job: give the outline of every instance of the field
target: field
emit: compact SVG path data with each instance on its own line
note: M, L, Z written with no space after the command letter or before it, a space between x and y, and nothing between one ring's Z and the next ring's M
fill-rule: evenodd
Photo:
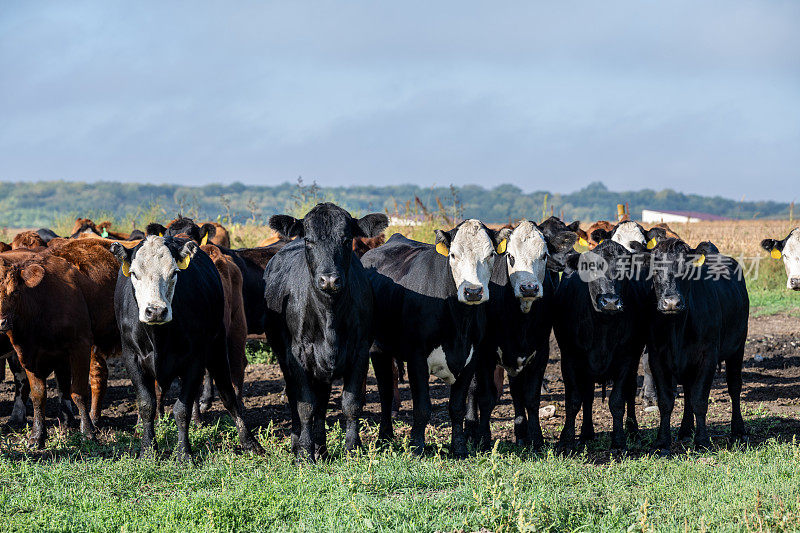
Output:
M544 530L800 530L800 446L796 441L800 423L800 294L786 292L783 265L760 250L757 243L766 236L784 237L794 225L784 221L752 221L673 226L690 244L709 239L732 256L761 257L758 276L748 280L753 308L745 360L743 410L751 439L747 447L727 443L730 408L722 372L716 378L708 411L714 448L702 452L677 441L668 459L650 455L658 414L636 406L643 430L639 439L630 441L626 456L608 453L610 421L598 387L595 423L601 437L570 458L554 454L552 448L563 423L563 385L560 379L560 355L554 342L543 405L555 405L555 414L542 422L549 446L536 456L512 444L512 412L507 393L496 411L493 433L498 440L494 450L457 461L448 457L449 430L446 403L447 387L437 379L432 381L435 409L426 456L419 460L408 452L405 441L412 415L407 382L401 384L402 410L396 425L398 441L390 446L376 448L377 396L373 378L369 378L364 449L352 455L344 454L338 394L334 394L329 419L329 439L334 459L317 465L294 462L288 450L288 413L279 369L261 352L254 354L247 372L245 391L248 422L260 427L259 436L268 453L262 458L239 453L233 428L217 401L204 426L192 430L195 465L175 463L169 453L176 440L174 423L167 418L158 427L160 457L154 460L137 460L136 412L132 389L117 365L112 364L112 378L98 442L86 442L79 434L50 425L47 450L29 453L24 446L25 432L4 431L0 437L0 527L4 530L337 530L473 531ZM8 419L14 387L8 380L0 386L0 425ZM426 228L399 228L417 238L433 232ZM264 230L246 227L248 241L260 238ZM679 397L672 425L676 428L683 403Z

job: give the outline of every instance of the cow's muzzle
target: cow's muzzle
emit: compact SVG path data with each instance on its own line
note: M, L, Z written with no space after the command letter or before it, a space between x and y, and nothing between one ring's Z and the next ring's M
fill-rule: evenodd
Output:
M144 313L145 322L149 324L161 324L165 322L168 315L168 311L167 307L150 305L145 308Z
M624 309L622 301L620 297L615 295L600 295L598 298L598 308L602 313L614 314L622 312Z
M332 294L338 292L341 288L342 284L341 279L338 275L334 274L325 274L318 277L317 284L319 289L327 293Z
M796 291L800 291L800 277L793 277L789 279L788 285L790 289Z
M537 298L540 296L541 292L540 286L537 284L523 284L519 286L520 296L523 298Z
M658 311L664 314L676 314L684 311L685 307L683 299L680 295L665 295L659 299L657 306Z
M464 286L464 297L467 302L481 302L483 299L483 286Z

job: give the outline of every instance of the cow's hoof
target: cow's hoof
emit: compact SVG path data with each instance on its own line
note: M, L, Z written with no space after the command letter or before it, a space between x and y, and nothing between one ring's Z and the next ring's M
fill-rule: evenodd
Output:
M28 445L29 449L34 450L39 450L44 449L46 440L46 436L42 436L38 437L31 437L28 441Z
M695 443L694 443L696 450L701 451L706 451L711 449L712 445L710 439L706 438L706 439L695 440Z
M556 454L560 455L567 456L571 455L575 453L575 442L559 442L556 446L554 450Z
M199 406L199 409L200 413L205 413L211 410L212 404L212 402L201 402Z
M750 436L745 433L736 433L731 435L731 440L734 442L740 443L745 445L749 444L750 440Z

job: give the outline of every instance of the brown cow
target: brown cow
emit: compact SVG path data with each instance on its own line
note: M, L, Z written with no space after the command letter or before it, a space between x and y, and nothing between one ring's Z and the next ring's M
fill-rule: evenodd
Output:
M597 229L601 229L607 232L612 232L615 227L613 223L606 221L597 221L591 225L585 233L587 236L586 240L589 244L589 248L594 248L599 242L592 237L592 233Z
M36 231L24 231L17 234L13 239L11 245L11 249L14 250L22 248L37 251L47 247L47 244Z
M77 218L70 236L72 238L86 238L99 237L108 238L116 240L129 240L130 234L112 231L110 221L104 221L97 225L90 219L86 218Z
M46 400L46 378L54 371L63 396L70 396L78 409L81 431L89 438L94 438L94 426L89 415L90 388L89 383L90 352L93 340L90 315L85 296L89 290L88 280L78 269L62 258L19 250L0 254L0 330L6 333L28 377L31 398L34 409L30 445L39 448L44 446L46 439L44 412ZM62 410L60 418L68 423L69 413Z

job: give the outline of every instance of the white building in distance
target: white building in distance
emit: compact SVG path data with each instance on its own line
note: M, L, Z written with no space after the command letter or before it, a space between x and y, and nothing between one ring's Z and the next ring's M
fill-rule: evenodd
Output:
M663 222L668 223L682 223L706 221L719 221L730 220L722 216L705 213L688 211L679 211L653 210L643 209L641 219L643 223L659 223Z

